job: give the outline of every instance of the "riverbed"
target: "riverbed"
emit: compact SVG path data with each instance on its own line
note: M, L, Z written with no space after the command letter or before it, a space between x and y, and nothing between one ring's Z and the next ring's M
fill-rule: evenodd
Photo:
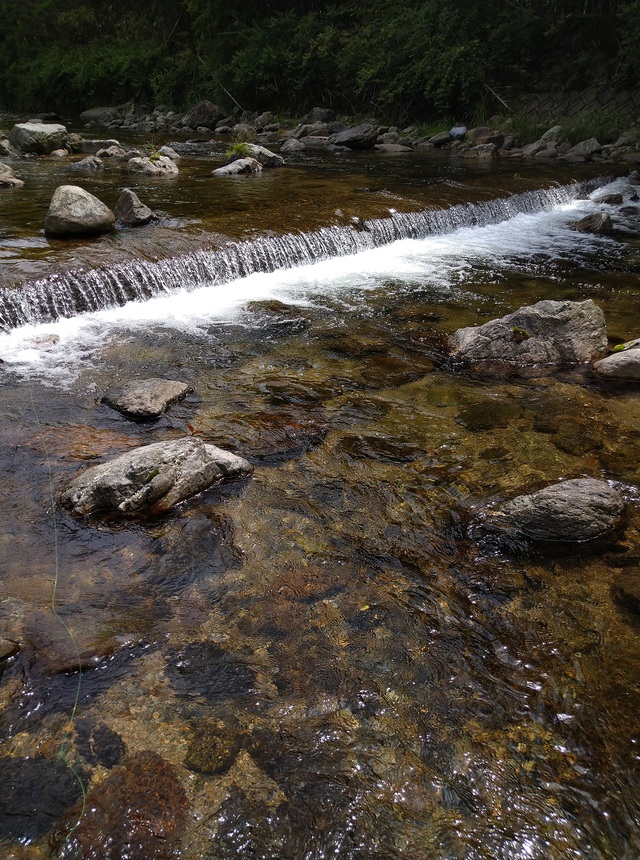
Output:
M50 300L26 303L29 321L0 333L2 487L0 639L7 642L0 683L0 773L10 789L0 801L0 855L11 860L118 860L268 858L303 860L635 860L640 853L638 756L640 685L637 617L614 600L615 582L640 564L637 463L640 457L640 405L636 386L603 384L584 367L530 380L480 381L449 362L445 338L461 326L479 324L541 299L592 299L604 310L611 346L640 335L640 241L627 223L612 237L577 233L574 221L599 207L596 197L625 183L600 165L549 165L506 160L472 165L448 156L310 155L258 176L218 179L209 174L223 160L223 142L179 140L180 176L135 182L117 166L89 178L47 158L13 163L26 186L0 195L0 283L5 291L47 298L68 290L70 312L55 320ZM138 445L193 434L247 458L255 469L250 479L213 488L158 519L132 522L74 519L55 505L58 492L80 470ZM618 541L601 552L513 557L475 542L470 524L478 506L580 475L601 478L617 487L630 505L627 527ZM125 184L162 215L158 223L83 242L45 239L42 225L52 190L73 180L112 206ZM100 401L110 385L148 376L184 380L193 392L154 423L133 423Z

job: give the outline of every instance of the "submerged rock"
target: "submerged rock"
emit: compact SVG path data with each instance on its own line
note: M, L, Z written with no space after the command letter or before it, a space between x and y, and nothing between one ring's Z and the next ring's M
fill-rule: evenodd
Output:
M56 189L53 196L45 219L44 230L47 235L58 237L71 237L97 235L110 231L114 227L115 217L109 208L97 198L78 186L64 185Z
M129 226L141 226L146 224L158 218L153 211L141 201L135 193L129 189L124 189L119 198L114 209L114 213L116 220L122 224Z
M127 757L122 764L115 767L105 781L91 788L88 794L81 819L77 806L69 813L55 832L52 840L63 857L106 859L127 858L131 860L167 860L175 855L173 850L185 824L189 804L183 787L172 765L154 751L142 751Z
M626 570L619 573L614 580L612 587L613 596L617 603L636 615L640 615L640 576L637 570Z
M478 326L459 329L450 339L450 350L453 357L461 360L478 374L500 376L514 374L537 377L559 367L587 363L607 351L607 340L604 313L589 299L581 302L543 300L532 306L523 307L504 317Z
M530 494L519 496L495 509L483 512L484 526L515 545L523 542L538 545L551 545L601 543L613 539L624 524L626 505L620 493L604 481L588 478L581 478L563 481Z
M220 481L250 474L252 466L244 459L194 437L187 437L176 440L156 443L129 451L106 463L91 467L73 479L59 496L60 505L83 517L95 513L112 513L125 516L146 513L157 514L168 510L179 502L205 490Z

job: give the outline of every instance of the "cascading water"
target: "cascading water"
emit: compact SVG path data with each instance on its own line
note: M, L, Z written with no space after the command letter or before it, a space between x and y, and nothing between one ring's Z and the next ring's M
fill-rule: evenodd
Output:
M157 262L140 261L117 264L108 268L61 273L0 293L0 324L5 331L25 325L41 323L123 305L130 301L143 301L156 296L230 282L256 272L270 272L312 263L333 257L340 257L383 246L400 239L418 239L449 233L459 228L495 224L518 215L546 211L586 194L611 180L605 177L585 182L518 194L505 198L453 206L442 210L425 210L415 213L393 213L390 217L362 220L352 226L330 226L306 233L260 238L247 242L231 243L219 250L197 252Z

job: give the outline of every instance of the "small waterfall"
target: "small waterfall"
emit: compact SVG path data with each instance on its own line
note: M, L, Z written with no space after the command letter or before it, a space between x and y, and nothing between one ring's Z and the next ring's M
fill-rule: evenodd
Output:
M521 213L532 213L550 210L611 181L608 176L603 178L476 203L459 204L443 210L425 210L415 213L394 213L388 217L360 221L352 226L330 226L306 233L259 238L245 242L230 243L222 249L195 252L157 262L129 261L101 269L60 273L0 292L0 327L6 331L28 324L36 324L123 305L132 300L141 301L164 294L170 294L207 285L223 284L256 272L269 272L315 262L323 259L354 254L403 239L419 239L451 232L462 227L483 226L507 220Z

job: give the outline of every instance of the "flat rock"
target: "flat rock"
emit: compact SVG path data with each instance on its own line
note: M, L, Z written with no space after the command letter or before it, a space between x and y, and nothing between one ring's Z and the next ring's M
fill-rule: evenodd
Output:
M141 514L158 514L224 480L244 476L252 471L251 465L244 459L192 436L175 440L150 444L124 453L106 463L90 467L71 481L58 497L61 506L80 516L98 513L126 516Z
M144 204L134 192L129 189L124 189L121 194L114 208L114 214L117 221L128 226L141 226L147 224L158 217L155 214L149 207Z
M373 147L377 139L377 130L372 124L362 124L337 133L329 137L328 143L339 146L344 146L350 149L369 149Z
M191 389L186 383L160 378L151 378L142 380L133 380L121 386L115 386L109 389L102 398L103 402L130 418L139 421L151 420L162 414L171 404L182 400Z
M522 307L501 319L493 320L480 326L459 329L449 340L451 354L480 375L499 376L514 374L525 376L539 376L561 367L587 363L607 352L607 341L605 319L602 310L590 299L580 302L544 300L532 306Z
M625 380L640 380L640 339L624 344L622 349L594 363L591 369L598 375L605 378Z
M114 228L115 217L109 208L97 198L78 186L64 185L56 189L53 196L45 219L44 228L47 235L58 237L66 237L87 236L101 234L109 231Z
M261 145L249 143L247 146L250 156L259 162L263 167L270 168L279 167L284 164L284 158Z
M485 525L516 541L520 538L535 544L570 544L607 541L614 538L624 524L626 505L621 495L606 482L590 478L580 478L560 482L533 493L517 497L494 510L485 512Z
M235 175L260 173L262 170L262 165L254 158L247 157L239 159L229 164L223 166L212 171L212 175L221 176L231 176Z
M14 146L22 152L46 155L64 146L68 136L65 126L59 124L37 123L22 123L15 125L9 135L9 139Z

